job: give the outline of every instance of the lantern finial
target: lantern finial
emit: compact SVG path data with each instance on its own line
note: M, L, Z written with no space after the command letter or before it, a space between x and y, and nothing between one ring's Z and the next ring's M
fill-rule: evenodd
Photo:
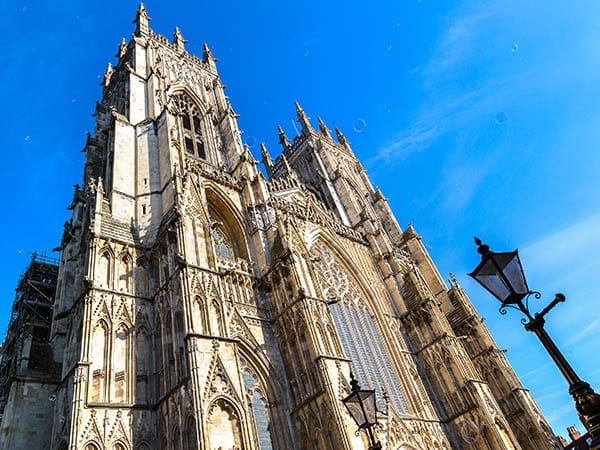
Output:
M486 257L489 252L490 248L488 245L482 243L481 239L477 238L479 237L474 237L474 241L475 243L478 247L477 252L482 255L482 259Z

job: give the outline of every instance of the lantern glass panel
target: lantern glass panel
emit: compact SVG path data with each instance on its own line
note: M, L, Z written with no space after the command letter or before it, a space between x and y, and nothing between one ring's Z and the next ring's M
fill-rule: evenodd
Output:
M376 423L376 399L374 390L360 390L349 395L343 402L359 428L361 428L372 425Z
M503 258L498 262L504 275L508 280L512 288L513 292L519 295L526 295L529 291L522 268L522 267L517 251L513 253L506 254L506 258L502 253Z
M472 274L473 277L496 297L502 302L503 302L510 297L511 293L510 289L504 281L491 258L483 262Z

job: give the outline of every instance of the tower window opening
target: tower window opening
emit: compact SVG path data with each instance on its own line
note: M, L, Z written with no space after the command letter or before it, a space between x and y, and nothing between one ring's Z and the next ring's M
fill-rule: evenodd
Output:
M182 131L185 150L188 154L198 158L205 159L206 155L205 150L205 146L202 128L202 123L200 111L194 102L189 97L182 93L174 98L176 107L181 120Z

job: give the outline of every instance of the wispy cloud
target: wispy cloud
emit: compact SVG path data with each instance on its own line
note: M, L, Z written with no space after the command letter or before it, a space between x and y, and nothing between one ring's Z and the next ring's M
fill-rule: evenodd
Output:
M565 343L566 346L572 346L577 343L581 341L590 337L595 336L600 329L600 319L594 319L591 323L575 334L568 340Z
M592 264L596 262L598 258L590 258L590 254L597 253L600 257L600 212L557 230L553 233L529 244L521 250L528 263L536 272L547 273L568 268L572 270L580 270L586 268L581 265L582 259Z
M396 138L381 148L377 153L375 160L383 160L387 162L405 157L412 152L426 148L436 139L446 133L458 122L464 123L473 114L478 113L480 104L484 96L484 90L477 90L461 94L427 106L413 121L409 126L400 132Z

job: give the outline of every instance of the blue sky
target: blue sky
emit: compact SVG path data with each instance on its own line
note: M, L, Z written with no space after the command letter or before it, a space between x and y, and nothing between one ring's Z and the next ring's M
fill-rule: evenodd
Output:
M551 0L452 1L414 0L369 3L353 0L308 4L304 2L206 2L180 0L171 2L147 1L152 29L171 38L175 25L181 27L189 51L200 54L203 41L211 46L246 140L258 158L258 142L264 140L275 155L280 152L275 129L280 123L291 137L296 126L293 102L298 99L315 124L317 115L343 129L376 185L381 187L402 225L413 223L444 276L453 271L481 312L500 347L508 349L507 354L525 385L530 388L557 433L578 422L566 385L534 337L523 330L516 312L500 317L495 301L465 275L479 262L471 237L476 234L498 251L520 248L530 287L545 294L532 308L539 310L560 290L568 299L549 314L547 328L582 378L600 390L600 367L593 356L600 348L600 316L596 286L600 264L600 101L600 52L599 3L592 1L563 2ZM0 274L0 324L7 322L17 279L33 251L50 250L59 243L74 183L81 183L85 131L93 129L93 113L106 63L113 60L120 38L131 36L137 2L6 1L0 4L1 43L0 90L5 108L0 136L0 165L3 169L0 203L4 208L0 239L4 270Z

